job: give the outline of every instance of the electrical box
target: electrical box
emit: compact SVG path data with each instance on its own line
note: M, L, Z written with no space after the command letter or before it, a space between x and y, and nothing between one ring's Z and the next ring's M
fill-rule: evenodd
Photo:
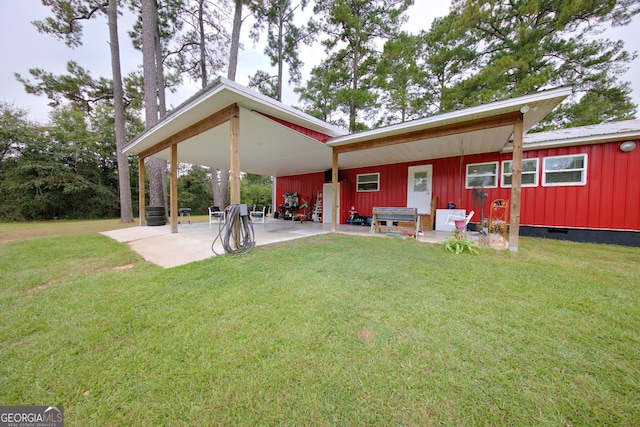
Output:
M240 216L244 217L248 216L248 208L247 204L240 204L239 207Z

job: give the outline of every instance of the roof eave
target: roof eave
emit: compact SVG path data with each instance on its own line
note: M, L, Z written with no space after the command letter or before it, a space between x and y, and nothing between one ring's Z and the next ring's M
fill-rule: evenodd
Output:
M542 141L527 143L526 138L526 135L523 144L523 150L526 151L538 149L544 149L562 147L598 144L612 142L618 142L633 139L640 139L640 131L630 131L632 132L618 133L611 133L596 135L591 135L573 138L557 139L550 139ZM508 144L502 152L512 152L513 148L512 144Z
M370 130L358 133L335 137L328 140L327 144L331 146L336 146L345 145L369 139L376 139L395 134L399 131L406 132L410 132L414 129L422 129L433 128L447 124L465 120L465 118L478 114L488 113L508 109L512 111L520 110L524 106L558 98L558 102L551 110L572 93L573 88L569 86L539 92L505 100L499 101L435 115L425 118ZM529 114L534 113L531 109ZM493 114L487 114L488 117Z
M153 126L146 130L123 148L123 153L137 154L146 147L136 150L139 145L172 121L184 116L193 108L203 103L223 91L227 90L238 96L237 103L241 105L252 102L264 105L284 115L283 119L334 137L346 134L345 130L320 120L303 112L288 106L278 101L244 87L237 83L223 77L219 77L204 89L183 103L168 115Z

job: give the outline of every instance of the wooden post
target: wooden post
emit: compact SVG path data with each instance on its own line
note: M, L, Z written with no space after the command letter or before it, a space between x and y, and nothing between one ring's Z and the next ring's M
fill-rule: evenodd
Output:
M139 157L138 161L139 163L139 222L140 226L144 226L145 224L146 211L145 192L145 165L143 157Z
M171 171L170 194L170 213L171 233L178 233L178 187L177 183L178 177L177 165L178 163L177 159L178 155L177 150L177 144L171 144L171 160L170 165Z
M240 139L240 125L239 110L236 104L235 108L231 115L229 120L230 126L230 202L232 205L236 204L240 204L241 200L240 193L240 155L239 151ZM232 231L232 235L234 242L234 246L237 250L240 241L241 231L240 222L236 221Z
M518 253L520 217L521 197L522 167L523 139L523 117L520 120L514 123L513 142L512 169L512 181L510 214L509 247L510 251Z
M338 153L334 148L332 158L332 207L331 205L332 213L332 231L338 231L338 208L339 200L337 200L338 196Z
M239 152L240 138L240 125L239 110L236 104L235 111L231 114L230 121L230 200L231 204L240 204L240 156Z

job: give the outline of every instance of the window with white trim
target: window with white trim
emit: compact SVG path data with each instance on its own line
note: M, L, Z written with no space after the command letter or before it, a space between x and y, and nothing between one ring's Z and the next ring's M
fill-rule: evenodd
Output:
M542 186L559 186L586 185L587 175L587 154L547 157L543 159Z
M367 174L357 174L357 186L356 188L357 192L370 192L379 191L380 185L380 173L371 173Z
M466 188L471 189L476 187L491 188L497 188L498 184L497 180L498 174L498 162L489 162L485 163L468 164L466 168Z
M532 159L522 159L522 172L521 177L522 187L534 187L538 185L538 170L539 160L536 158ZM501 187L506 188L512 187L512 161L503 161L502 164Z

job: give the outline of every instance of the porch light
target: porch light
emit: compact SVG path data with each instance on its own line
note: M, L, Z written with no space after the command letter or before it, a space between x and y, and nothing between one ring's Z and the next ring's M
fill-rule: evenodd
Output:
M620 150L624 152L629 152L633 151L636 147L636 143L633 141L627 141L620 144Z

